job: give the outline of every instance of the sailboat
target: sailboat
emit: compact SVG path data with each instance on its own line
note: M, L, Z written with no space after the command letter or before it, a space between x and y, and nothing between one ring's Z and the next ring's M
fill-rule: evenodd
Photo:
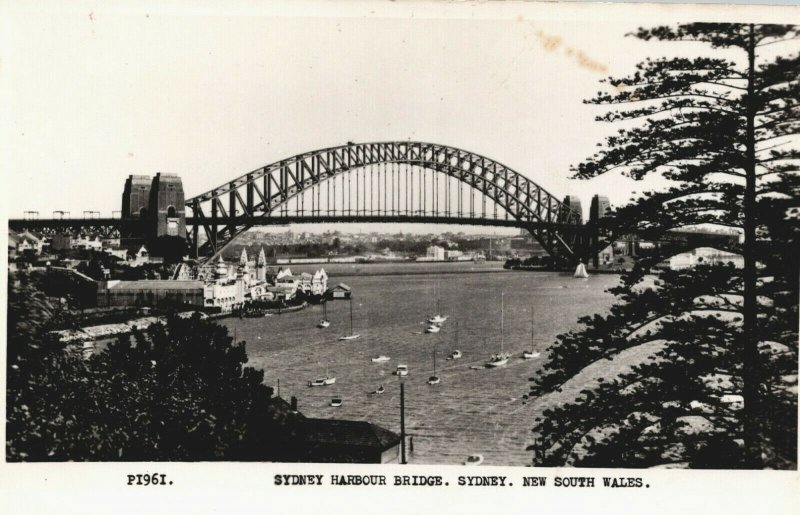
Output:
M329 376L328 372L328 368L326 365L326 373L324 377L315 379L308 383L309 387L324 386L333 385L336 381L336 377Z
M361 334L353 334L353 318L352 297L350 303L350 318L349 331L349 335L339 337L339 340L353 340L359 338Z
M432 325L440 325L446 321L448 317L440 315L440 303L438 282L437 282L434 289L435 307L433 315L427 319L427 322ZM430 332L439 332L437 331L427 331Z
M589 276L585 266L582 262L579 262L574 273L573 277L576 278L588 278Z
M536 358L540 356L540 352L535 352L533 348L534 344L534 314L533 307L531 307L531 347L530 351L526 350L522 354L523 359L532 359Z
M436 351L434 346L433 355L433 375L429 377L428 381L427 381L429 385L435 385L440 383L440 379L436 374Z
M458 349L453 350L450 355L447 359L455 360L456 359L460 359L462 356L462 352ZM458 322L456 322L456 326L455 337L456 346L458 346L459 342L459 326Z
M501 293L501 350L499 354L492 355L490 361L486 363L487 366L493 368L499 367L505 365L508 361L510 357L509 353L504 352L504 293Z
M323 302L322 304L323 308L323 316L319 323L318 322L317 327L322 328L326 328L330 326L330 322L327 318L327 302Z

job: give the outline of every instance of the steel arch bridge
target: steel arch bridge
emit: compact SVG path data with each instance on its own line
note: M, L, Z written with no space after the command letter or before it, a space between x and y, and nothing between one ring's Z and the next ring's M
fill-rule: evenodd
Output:
M528 178L495 160L461 149L433 143L396 141L371 143L355 143L303 153L259 168L198 196L186 200L187 238L195 256L202 259L215 257L240 234L252 226L310 222L389 222L436 223L513 226L527 229L547 252L562 261L586 258L587 236L579 214Z

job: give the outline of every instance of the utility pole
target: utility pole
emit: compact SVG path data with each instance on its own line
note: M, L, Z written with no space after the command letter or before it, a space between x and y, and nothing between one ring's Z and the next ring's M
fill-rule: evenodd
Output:
M401 464L406 464L405 432L405 424L404 401L404 382L400 381L400 407L401 429Z

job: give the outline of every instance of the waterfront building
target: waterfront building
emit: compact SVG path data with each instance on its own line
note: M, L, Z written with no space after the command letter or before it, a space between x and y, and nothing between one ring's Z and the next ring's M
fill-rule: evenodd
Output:
M311 285L311 294L320 296L324 294L327 290L328 280L328 276L324 269L318 269L313 275Z
M436 245L432 245L427 248L426 253L426 257L434 261L442 261L446 259L445 254L445 250L443 247Z
M97 302L98 307L133 306L148 306L152 307L165 304L184 305L190 305L200 307L204 306L204 286L202 281L190 280L186 281L166 280L150 280L128 281L112 280L98 283Z
M347 285L343 283L339 283L339 284L327 290L326 295L330 298L335 300L340 299L350 299L352 295L352 289Z
M289 283L277 284L273 286L267 286L266 300L272 300L287 301L291 300L296 296L298 289L296 283Z
M217 263L213 278L207 279L204 285L204 306L219 308L222 313L229 313L235 309L242 306L245 301L246 286L243 274L237 272L231 267L220 257Z

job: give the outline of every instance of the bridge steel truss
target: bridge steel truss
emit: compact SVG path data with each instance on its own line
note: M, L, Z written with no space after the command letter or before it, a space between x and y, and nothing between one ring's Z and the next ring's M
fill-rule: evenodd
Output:
M418 142L382 142L351 144L304 153L265 166L200 195L186 200L186 207L192 212L187 218L187 239L197 258L214 258L238 235L252 226L293 223L305 221L368 222L419 222L514 226L527 229L549 254L564 259L575 260L579 252L583 255L587 240L578 214L534 182L497 161L460 149L438 144ZM354 171L376 165L409 165L422 171L432 170L435 182L436 173L453 178L477 192L484 203L487 198L506 211L504 219L486 217L485 208L482 216L463 216L463 209L455 216L415 211L387 210L385 203L383 213L359 211L359 195L375 195L374 191L360 190L356 182L356 213L342 207L332 215L321 210L320 193L322 184ZM289 217L285 209L291 200L316 187L317 203ZM384 169L384 186L378 185L377 200L395 192L385 190L395 185L387 185ZM415 191L418 197L432 194L419 181ZM406 187L411 189L412 205L415 185L406 178Z
M20 233L26 230L37 232L45 236L51 237L59 233L65 232L73 234L79 234L83 233L95 235L101 238L119 238L122 221L118 218L38 218L34 219L9 219L9 228Z

